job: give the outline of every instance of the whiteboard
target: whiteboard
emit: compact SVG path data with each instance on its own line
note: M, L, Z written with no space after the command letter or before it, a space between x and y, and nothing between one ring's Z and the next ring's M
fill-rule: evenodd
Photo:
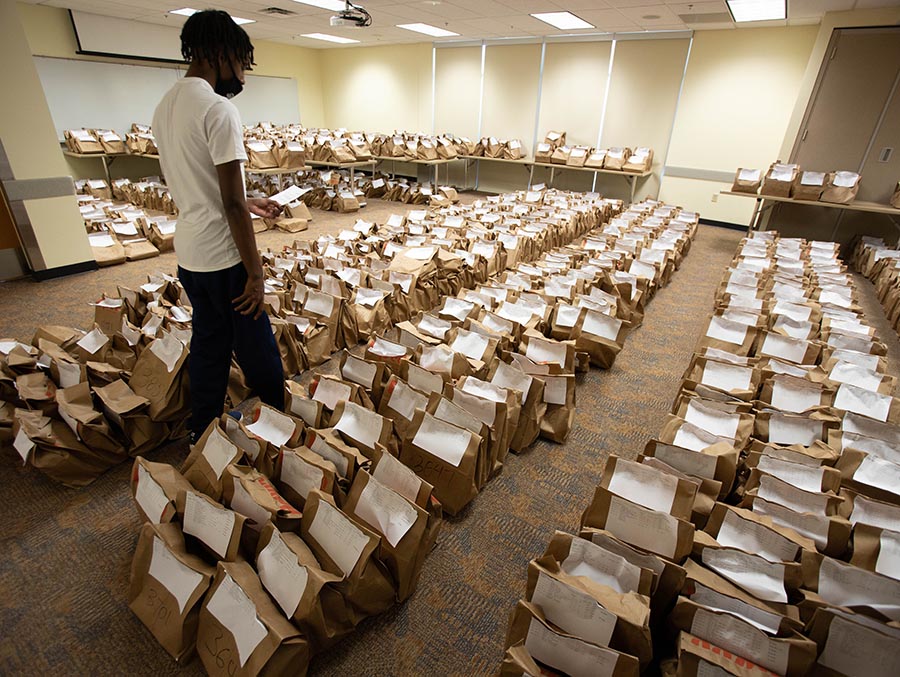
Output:
M77 128L108 128L123 134L130 129L132 123L150 124L156 106L162 97L186 71L186 66L153 66L99 62L45 57L33 57L59 138L63 139L63 130ZM280 125L300 122L298 87L295 79L247 74L244 91L232 100L239 110L243 123L251 125L261 121L270 121Z

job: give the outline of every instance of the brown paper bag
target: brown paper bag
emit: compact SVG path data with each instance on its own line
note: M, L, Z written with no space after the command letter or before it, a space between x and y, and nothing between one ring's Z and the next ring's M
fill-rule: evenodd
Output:
M436 497L448 513L457 514L478 494L476 481L477 469L477 452L482 439L473 433L441 420L422 410L417 410L410 429L410 437L404 440L399 457L401 461L432 486Z
M575 637L602 646L607 646L634 656L646 667L652 657L652 644L649 625L650 611L650 598L632 591L621 593L605 585L596 583L588 577L566 574L551 555L529 562L526 600L534 604L554 626ZM588 606L593 609L589 618L574 619L569 611L576 605Z
M224 431L224 424L220 419L214 419L191 450L181 469L182 475L193 487L217 501L221 499L224 480L223 476L226 468L240 461L243 457L243 452L229 437Z
M149 402L148 412L154 421L172 421L180 419L187 415L189 407L188 383L186 364L189 352L189 348L169 332L161 338L155 339L146 349L142 351L135 364L129 385L138 396L145 397Z
M176 502L177 510L185 535L189 535L217 560L236 561L239 556L239 549L241 534L245 520L244 516L226 508L204 494L194 491L179 492Z
M388 571L376 556L380 543L380 538L377 534L351 518L335 506L333 499L313 489L308 495L301 525L301 536L311 549L324 570L343 579L334 585L350 608L353 625L357 624L366 617L384 612L394 604L396 591Z
M231 465L226 468L224 475L222 502L233 510L247 517L244 533L245 542L254 545L247 550L255 550L257 537L266 524L273 523L281 532L299 532L301 513L283 497L269 479L254 469L245 466Z
M187 551L179 524L143 524L132 561L128 596L129 606L167 652L178 662L186 662L193 654L196 643L201 602L215 575L215 567L209 565L201 558Z
M378 557L387 567L393 577L399 602L406 600L415 590L428 549L428 513L412 501L380 482L365 471L356 474L343 510L355 520L364 524L381 536Z
M175 518L176 512L175 502L180 491L188 491L194 487L172 466L166 463L156 463L139 456L134 461L131 478L131 489L138 513L142 520L155 524L171 522Z
M602 674L614 677L637 676L639 672L639 661L633 656L587 642L560 631L550 624L537 606L520 600L512 615L506 645L512 646L522 643L533 659L574 677Z
M734 181L731 190L733 192L757 194L762 183L762 174L761 170L755 169L751 169L739 168L736 172Z
M598 486L592 502L582 515L581 523L582 527L591 527L606 530L625 542L679 563L690 553L693 540L694 527L691 523L662 512L646 508L614 494L602 486Z
M265 591L253 568L246 562L220 562L213 583L200 611L197 641L198 653L204 668L209 675L235 677L255 676L261 674L281 674L306 675L310 657L310 647L297 628L290 623Z
M680 596L670 617L673 626L680 631L691 631L698 637L740 656L780 675L795 677L807 674L816 656L816 643L793 631L781 636L770 636L755 626L735 615L706 608Z
M826 173L807 171L799 172L791 188L791 197L794 199L815 201L819 200L823 190L826 178Z
M258 574L263 585L284 613L301 631L310 643L312 654L322 652L353 631L353 625L345 602L335 587L341 578L322 570L311 550L297 534L279 532L271 523L263 527L255 557Z
M819 199L824 202L844 204L848 204L852 203L858 192L861 178L858 173L847 171L835 171L827 174L823 191Z

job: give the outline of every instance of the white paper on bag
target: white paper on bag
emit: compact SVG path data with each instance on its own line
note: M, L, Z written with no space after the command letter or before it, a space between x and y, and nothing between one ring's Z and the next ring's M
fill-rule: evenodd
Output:
M790 647L786 642L778 644L771 640L760 630L734 616L727 614L716 614L704 609L696 609L690 632L698 637L756 663L780 675L786 674Z
M380 415L352 402L347 401L344 405L343 413L339 421L334 426L335 430L341 431L367 448L374 449L380 437L384 420Z
M895 531L883 530L880 535L880 547L875 569L877 573L887 576L896 580L900 580L900 533Z
M240 453L239 448L216 427L212 431L207 440L201 455L205 459L212 469L217 479L220 479L224 470Z
M689 598L694 602L715 611L730 613L738 617L763 631L773 635L777 634L780 626L781 617L777 614L763 610L733 597L718 592L699 583L694 583L695 591Z
M322 403L327 409L334 410L340 401L349 401L352 395L352 389L349 385L331 379L321 378L318 383L311 399Z
M375 478L371 478L361 493L355 511L356 515L384 536L391 546L395 548L416 522L418 515L414 507L403 497L381 484Z
M235 522L235 513L230 510L214 506L193 492L186 492L186 502L183 523L184 533L195 536L206 544L220 557L224 558L227 553Z
M143 465L138 465L138 477L135 498L147 518L154 524L159 524L164 512L170 501L160 486L152 477Z
M588 540L580 538L573 538L568 556L561 564L561 570L573 576L583 576L597 583L611 588L621 593L636 591L639 587L641 571L639 567L631 563L623 557L610 551Z
M259 554L257 558L257 568L262 583L279 605L287 618L291 618L296 610L308 583L308 572L307 568L299 564L297 557L286 545L278 532L274 531L268 544Z
M858 494L853 501L853 510L849 520L853 526L860 523L894 531L900 531L900 507L868 499L864 496Z
M771 403L773 407L790 413L801 413L821 404L821 387L816 384L799 379L775 376L772 390Z
M610 492L649 509L669 513L674 501L678 484L678 480L674 475L670 475L641 464L625 460L620 458L616 463L613 474L608 486Z
M324 474L322 469L307 462L296 454L285 451L282 458L281 475L281 481L291 487L294 491L305 499L312 489L322 489Z
M99 350L109 342L108 338L99 328L95 328L78 341L77 345L92 355L96 354Z
M395 457L388 454L382 454L372 475L376 480L415 504L423 481L409 468Z
M801 535L813 540L820 551L827 547L830 524L829 519L824 516L800 513L776 503L769 502L757 496L753 506L754 512L771 518L774 524L794 530Z
M708 360L704 367L701 378L702 384L728 392L749 390L754 369Z
M226 574L213 595L207 603L206 608L233 637L237 648L240 665L243 667L258 645L265 639L268 631L256 615L256 607L252 601L230 575Z
M318 503L317 511L309 530L310 535L322 547L343 573L345 578L351 573L358 563L364 549L369 542L369 536L355 526L350 519L338 511L335 507L321 499Z
M896 650L898 638L895 633L892 637L886 630L880 632L866 626L861 622L856 622L844 617L838 612L830 625L824 648L817 661L820 665L850 677L896 677L900 672L900 654Z
M258 420L246 427L252 434L265 440L276 447L281 447L294 435L296 425L290 417L263 405L260 409Z
M566 403L568 388L568 378L561 376L542 376L545 383L544 396L544 402L548 404L561 405L565 405Z
M867 454L853 474L853 480L869 486L875 487L896 495L900 495L900 465L895 464Z
M611 533L625 542L666 557L674 557L677 546L678 530L678 520L668 514L646 509L626 501L615 496L611 496L608 514L605 528Z
M808 492L821 492L824 473L823 467L814 467L783 460L763 453L759 459L757 466L760 471L773 476L791 485Z
M783 603L787 603L788 599L784 583L785 567L782 562L771 562L757 555L730 548L704 548L701 557L703 564L733 583L763 601Z
M233 494L229 506L233 510L247 518L247 526L256 531L260 531L265 524L270 521L271 515L267 510L253 500L249 493L244 487L242 481L237 477L232 477L233 487Z
M735 439L740 421L740 415L732 414L703 405L692 399L688 405L685 415L686 421L716 436Z
M525 648L534 659L563 672L571 677L612 677L619 655L610 649L601 647L573 638L560 635L551 631L538 620L533 618L529 627L525 642Z
M825 557L820 564L818 586L818 595L828 603L837 606L866 606L875 609L893 621L900 620L900 582L840 561Z
M798 444L805 446L812 446L816 440L821 440L823 436L823 425L822 421L802 416L773 413L769 420L769 433L768 438L770 443L788 446Z
M765 475L761 477L757 497L769 503L775 503L800 513L809 513L823 517L827 514L828 496L820 492L810 492L804 491L792 485L771 476Z
M561 343L547 341L530 337L528 343L525 354L530 359L538 363L552 363L564 367L566 356L566 345Z
M870 417L882 422L886 422L888 418L892 401L891 397L887 395L882 395L848 384L842 384L838 389L834 404L836 408Z
M579 590L540 572L531 600L536 605L540 608L548 620L565 632L600 646L608 646L617 621L616 615L608 611L592 598Z
M717 542L722 545L757 554L771 562L795 561L799 546L776 532L760 524L741 517L732 510L727 510L718 533L715 537Z
M185 607L191 595L203 581L204 577L201 573L195 571L176 558L161 539L154 535L151 558L148 574L158 581L176 600L180 614L184 613Z
M736 345L742 345L746 337L748 326L727 320L718 316L713 316L706 332L706 336L717 340Z
M470 432L426 414L411 443L418 447L456 467L460 464L472 437Z

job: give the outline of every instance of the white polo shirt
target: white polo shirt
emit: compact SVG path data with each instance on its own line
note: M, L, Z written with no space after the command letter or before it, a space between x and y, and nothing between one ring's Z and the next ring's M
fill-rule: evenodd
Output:
M152 127L159 153L161 167L170 192L179 211L174 245L180 267L193 272L208 272L226 269L240 262L240 255L229 228L220 191L216 166L236 160L246 161L239 112L232 102L214 92L213 88L204 78L186 77L176 83L161 100L153 116Z

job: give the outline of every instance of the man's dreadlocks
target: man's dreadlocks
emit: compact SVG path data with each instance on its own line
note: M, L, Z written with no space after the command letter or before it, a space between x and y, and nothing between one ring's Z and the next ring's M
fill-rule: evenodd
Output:
M226 12L219 10L204 10L191 15L184 24L181 34L181 53L186 61L204 60L213 65L217 64L220 56L231 57L240 62L246 70L256 63L253 61L254 49L247 34Z

